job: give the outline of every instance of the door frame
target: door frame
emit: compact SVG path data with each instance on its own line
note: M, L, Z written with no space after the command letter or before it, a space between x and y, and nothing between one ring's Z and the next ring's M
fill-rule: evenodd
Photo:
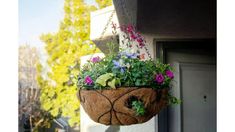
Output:
M208 54L212 54L216 56L214 57L217 58L217 47L216 38L196 38L198 39L192 38L194 39L184 38L177 39L173 38L170 38L166 39L155 39L153 40L153 44L157 44L155 46L155 58L159 60L160 62L165 63L166 63L166 51L169 49L196 49L201 48L210 51L208 52L212 52ZM157 119L156 120L156 124L157 122L156 128L157 132L167 132L169 131L168 126L169 121L168 120L168 108L165 108L164 110L160 112ZM179 128L180 132L181 132L183 123L182 125L182 105L180 105L179 112L180 119L180 124ZM179 96L181 99L181 89L178 89ZM179 69L179 65L177 65L176 67L178 71ZM215 66L216 64L216 59L215 61ZM216 97L216 101L217 103L217 99ZM179 82L179 77L178 80Z
M199 39L192 38L194 39L186 38L182 38L178 39L172 38L170 38L166 39L155 39L154 38L153 43L157 45L155 45L156 52L155 55L157 60L158 58L161 62L165 63L166 61L166 50L169 49L179 49L183 47L184 48L192 49L193 48L198 48L211 49L211 47L215 48L211 50L216 51L217 48L216 42L217 43L215 38L197 38ZM197 44L202 42L205 43L209 43L205 45L199 44ZM188 42L194 42L191 44L187 44L185 43L190 43ZM217 56L216 52L215 51L216 58Z

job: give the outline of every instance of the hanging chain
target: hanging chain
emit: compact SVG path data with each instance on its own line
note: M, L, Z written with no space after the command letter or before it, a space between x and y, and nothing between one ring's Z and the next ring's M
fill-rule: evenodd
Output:
M104 35L108 28L108 27L110 24L114 15L115 11L115 9L114 9L111 14L110 17L109 17L107 22L99 38L98 39L100 42L97 43L100 44L101 42L101 39L103 39ZM92 54L89 60L91 60L92 57L93 59L94 54Z
M104 36L104 35L107 30L107 29L111 22L115 12L115 9L114 9L111 14L103 30L99 39L100 41Z
M126 18L127 18L129 23L132 25L137 26L135 25L134 24L133 20L134 20L132 15L130 15L130 11L129 13L128 8L126 8L126 4L124 4L124 1L126 0L115 0L119 2L119 6L121 6L123 12L121 13L124 14L125 13L126 14ZM146 51L149 58L152 59L152 58L146 45L145 44L144 48Z
M129 23L133 25L134 25L133 18L130 14L130 13L126 7L126 4L124 4L124 0L115 0L118 1L120 6L121 6L123 12L121 13L123 14L125 13L126 14L126 18L127 18ZM100 40L99 44L100 42L101 44L101 39L103 39L104 35L108 28L108 26L109 26L116 11L114 10L116 9L114 9L111 14L102 32L100 37L97 39ZM145 49L147 53L149 58L152 59L152 58L146 45L145 44L144 49ZM94 54L90 57L92 58Z

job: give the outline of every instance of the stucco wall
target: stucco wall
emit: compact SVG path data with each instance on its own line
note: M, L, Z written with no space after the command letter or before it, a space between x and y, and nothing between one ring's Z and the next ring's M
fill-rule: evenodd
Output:
M103 8L103 9L92 12L91 13L90 30L90 38L91 40L95 40L100 38L102 33L104 30L108 22L109 24L107 28L104 33L104 36L108 36L113 35L112 30L113 32L112 26L112 22L118 25L116 26L120 26L119 25L118 21L117 16L115 11L113 14L114 8L114 6L108 6L110 7ZM110 19L110 18L112 14L113 13L112 19ZM111 20L109 21L108 21L109 19Z

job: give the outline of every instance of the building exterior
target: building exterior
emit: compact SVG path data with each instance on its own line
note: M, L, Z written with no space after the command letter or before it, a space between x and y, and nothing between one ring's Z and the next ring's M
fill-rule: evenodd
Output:
M189 1L183 0L178 0L174 1L170 0L150 0L146 1L140 0L113 0L115 15L119 25L134 24L137 28L137 30L143 34L147 42L152 57L165 63L169 63L173 65L175 69L175 82L172 88L172 93L183 101L180 105L174 106L170 106L163 110L160 114L153 118L149 122L137 125L115 127L105 126L96 124L96 129L102 131L108 131L113 127L112 131L129 132L202 132L216 132L216 0L208 0L204 1L200 0L193 0ZM102 31L94 30L91 25L91 38L104 53L106 52L107 48L104 43L110 38L105 36L99 39L99 35L94 36L97 32L102 33ZM102 9L106 11L106 23L108 20L107 14L111 14L113 8L107 7L111 10L106 9ZM122 40L121 35L119 35L119 41ZM95 24L92 22L93 18L91 18L91 24ZM99 17L93 14L93 17ZM87 129L85 131L93 131ZM81 121L83 120L81 115Z

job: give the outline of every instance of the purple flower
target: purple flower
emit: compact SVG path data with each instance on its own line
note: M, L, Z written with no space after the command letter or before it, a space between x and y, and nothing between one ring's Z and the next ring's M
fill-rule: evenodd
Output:
M121 52L117 55L117 57L118 59L122 57L120 56L125 56L130 59L130 58L135 59L133 58L137 58L137 54L135 53Z
M93 57L90 61L94 63L96 63L100 61L101 60L99 56L95 57Z
M93 81L90 76L86 76L85 81L85 82L87 85L91 85L93 82Z
M174 75L172 71L168 70L167 69L166 74L167 76L172 79L174 78Z
M120 69L121 73L124 73L125 69L126 68L122 67Z
M121 72L123 73L125 71L125 67L121 65L118 61L114 60L113 61L114 67L120 69Z
M113 63L115 67L116 68L117 68L121 67L120 63L118 61L114 60L113 59Z
M162 84L164 81L164 76L161 74L157 74L155 80L156 80L158 84Z
M137 58L137 54L133 53L127 53L125 54L127 58L133 58L131 59Z

